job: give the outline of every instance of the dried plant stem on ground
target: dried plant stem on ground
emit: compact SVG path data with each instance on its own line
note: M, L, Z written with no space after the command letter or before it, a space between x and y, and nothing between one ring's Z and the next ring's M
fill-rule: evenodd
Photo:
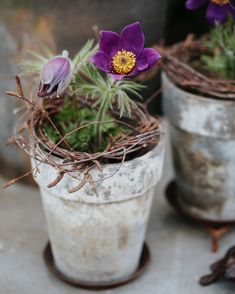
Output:
M53 114L57 113L60 107L63 102L62 98L49 99L42 103L37 104L25 97L22 88L19 77L16 77L17 88L17 92L7 92L8 95L16 97L25 102L26 106L25 110L15 127L13 136L10 141L14 143L32 158L36 159L39 163L45 163L54 167L58 172L58 176L52 183L48 183L48 187L52 187L59 183L65 173L66 174L80 181L78 186L72 189L71 193L76 191L80 188L87 182L94 182L89 173L90 168L97 167L100 171L103 164L110 162L119 162L117 170L119 170L123 162L132 156L141 155L149 150L158 143L162 135L163 135L159 129L159 120L148 113L146 105L137 104L131 111L132 118L121 120L115 118L119 116L118 110L114 108L111 113L114 118L112 122L128 127L128 131L119 135L114 138L110 137L109 143L104 151L91 154L86 152L73 151L66 141L66 137L73 132L77 132L83 128L93 125L107 123L107 121L95 122L88 123L73 130L62 136L51 118ZM55 130L59 136L60 140L55 145L48 137L44 129L45 123L49 123ZM37 173L37 166L21 177L12 180L5 185L5 188L13 184L19 179L32 173ZM77 96L77 102L89 107L93 102ZM62 142L66 145L66 149L60 146ZM77 175L80 174L79 179Z

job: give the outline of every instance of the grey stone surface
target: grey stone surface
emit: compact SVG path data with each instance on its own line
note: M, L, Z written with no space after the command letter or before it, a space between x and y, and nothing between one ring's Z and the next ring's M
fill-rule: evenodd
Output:
M208 287L202 287L198 284L198 280L202 274L207 273L209 264L223 255L227 249L235 243L234 230L220 241L220 249L218 253L214 254L210 252L210 239L201 226L189 224L178 216L165 201L163 192L167 183L173 176L170 158L168 149L163 178L156 191L147 237L147 241L151 249L152 261L147 273L138 280L128 285L112 290L102 291L98 293L105 294L191 294L229 294L235 292L235 284L222 282L217 283ZM35 189L18 184L6 190L0 190L0 294L70 294L77 293L84 294L93 292L73 288L62 283L48 273L45 267L41 256L42 250L48 239L39 192ZM1 178L0 185L5 181Z

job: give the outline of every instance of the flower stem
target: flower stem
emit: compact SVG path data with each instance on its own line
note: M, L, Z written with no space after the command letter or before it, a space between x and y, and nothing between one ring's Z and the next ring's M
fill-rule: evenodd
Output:
M109 107L109 103L110 95L112 91L112 88L115 82L113 79L110 79L106 82L108 82L106 86L103 90L102 96L103 98L98 111L97 116L97 120L98 124L95 126L95 130L97 139L97 147L101 147L100 146L102 142L102 123L104 120L105 115L107 112Z
M96 143L98 148L99 148L102 142L102 121L104 121L104 116L107 110L107 104L105 102L105 98L102 104L101 102L101 104L98 111L96 121L97 119L98 124L95 125L95 131L97 140Z

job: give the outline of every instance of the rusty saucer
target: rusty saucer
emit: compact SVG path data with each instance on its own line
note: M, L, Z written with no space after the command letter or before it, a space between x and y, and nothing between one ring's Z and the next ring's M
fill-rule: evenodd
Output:
M111 282L104 282L96 283L78 280L75 280L65 276L56 266L54 260L51 248L50 242L48 242L44 249L43 254L43 258L49 272L53 274L55 276L60 280L70 285L79 288L81 288L98 291L96 290L102 290L115 288L126 284L131 282L140 277L147 269L150 262L150 252L147 244L145 242L144 244L140 260L139 265L137 269L132 275L117 281Z
M233 221L218 221L208 220L203 218L203 219L191 213L190 213L180 205L180 201L178 200L179 194L178 195L177 185L175 181L171 181L173 182L170 182L166 189L166 191L165 195L168 202L180 215L184 217L193 222L203 225L204 228L207 232L211 238L211 251L213 252L217 252L219 248L219 240L235 225L235 220Z

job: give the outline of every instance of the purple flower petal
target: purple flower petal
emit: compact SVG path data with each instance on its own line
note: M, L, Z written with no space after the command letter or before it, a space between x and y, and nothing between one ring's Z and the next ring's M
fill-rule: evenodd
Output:
M118 50L119 47L120 37L117 33L110 31L101 31L100 34L100 44L99 42L100 50L102 51L106 54L111 56L112 58Z
M141 27L139 22L137 22L127 26L123 29L121 33L121 37L120 41L119 50L121 50L123 49L134 53L136 55L137 59L144 47L144 35Z
M108 74L116 81L118 81L124 78L126 75L117 74L111 73Z
M160 57L160 56L154 49L150 48L144 48L144 35L139 22L136 22L125 27L122 31L120 36L116 33L108 31L102 31L100 35L100 51L94 54L91 59L94 64L100 69L106 72L111 75L114 80L120 80L124 77L134 76L139 72L151 68Z
M103 52L99 51L92 56L91 60L97 67L106 72L111 72L112 70L112 66L111 59Z
M53 88L61 82L61 81L66 80L67 80L68 76L70 76L70 71L71 65L68 59L62 58L65 60L61 60L61 66L57 69L56 73L50 83L50 89L49 87L48 92L51 92Z
M66 77L66 78L61 80L58 85L57 94L57 95L61 96L60 95L64 93L69 84L71 79L72 79L72 70Z
M211 1L208 7L206 15L208 20L210 23L214 24L215 22L216 21L220 23L224 22L227 19L228 15L230 6L229 4L221 5L216 4L212 2Z
M186 4L186 8L190 10L194 10L199 8L206 4L208 0L187 0L185 6Z
M44 65L44 66L41 72L40 77L41 82L45 84L50 84L54 78L56 73L59 71L66 61L67 60L63 57L61 56L57 56L52 58Z
M137 67L136 67L127 75L125 76L129 77L133 77L137 75L138 75L139 71Z
M144 48L138 60L137 59L137 64L136 66L139 71L142 71L146 69L150 69L153 65L154 66L157 61L157 60L161 58L161 56L155 49L151 48Z
M41 72L40 77L40 85L38 93L39 98L40 97L52 97L61 95L65 91L69 84L72 77L72 65L70 59L66 58L68 57L61 56L57 56L50 59L44 66Z

